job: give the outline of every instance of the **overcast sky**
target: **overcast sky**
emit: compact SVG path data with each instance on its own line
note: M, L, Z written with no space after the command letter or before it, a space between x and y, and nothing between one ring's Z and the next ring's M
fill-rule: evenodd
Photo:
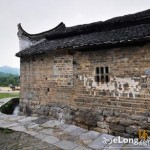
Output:
M150 8L150 0L0 0L0 66L7 65L13 67L19 67L19 58L15 57L15 53L19 52L19 43L17 35L17 24L21 22L23 29L29 33L37 33L45 31L55 27L61 22L65 22L66 26L71 26L81 24L89 23L108 19L117 16L133 13L140 11L145 10Z

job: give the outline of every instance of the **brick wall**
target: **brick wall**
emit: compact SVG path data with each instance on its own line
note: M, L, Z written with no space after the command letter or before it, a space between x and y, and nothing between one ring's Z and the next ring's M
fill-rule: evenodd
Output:
M21 113L24 113L28 115L50 115L62 121L73 123L86 128L106 133L124 136L136 136L138 129L146 129L150 130L150 80L150 44L146 44L141 46L127 47L107 49L84 51L79 50L74 52L64 51L52 52L48 54L43 54L26 58L21 58L21 90L20 107ZM109 78L109 83L101 82L97 83L95 80L96 72L96 67L103 68L109 68L108 76Z

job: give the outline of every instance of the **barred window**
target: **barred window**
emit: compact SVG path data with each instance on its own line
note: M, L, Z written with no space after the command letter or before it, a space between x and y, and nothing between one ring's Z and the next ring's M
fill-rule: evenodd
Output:
M108 83L110 81L109 76L109 67L96 67L95 72L95 82L100 83L100 82L103 83Z

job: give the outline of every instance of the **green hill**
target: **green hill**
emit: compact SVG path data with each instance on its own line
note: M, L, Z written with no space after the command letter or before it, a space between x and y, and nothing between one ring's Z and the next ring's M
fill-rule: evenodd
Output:
M19 75L16 75L8 73L0 72L0 86L9 86L11 84L17 86L19 83Z

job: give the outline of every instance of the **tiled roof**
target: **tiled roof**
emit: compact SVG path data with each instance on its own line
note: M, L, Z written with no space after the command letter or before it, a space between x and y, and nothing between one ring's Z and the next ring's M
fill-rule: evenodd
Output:
M63 49L67 48L74 49L87 47L96 46L102 46L100 47L118 44L124 44L134 42L145 41L150 39L150 10L145 10L147 11L140 12L135 14L127 15L121 17L117 17L107 20L103 22L98 22L84 25L80 25L72 27L67 27L62 23L55 28L49 31L38 34L31 35L23 31L23 34L31 39L38 38L38 39L45 38L46 38L46 40L31 47L21 51L20 52L16 54L16 56L21 57L21 56L30 55L49 52L52 50Z

